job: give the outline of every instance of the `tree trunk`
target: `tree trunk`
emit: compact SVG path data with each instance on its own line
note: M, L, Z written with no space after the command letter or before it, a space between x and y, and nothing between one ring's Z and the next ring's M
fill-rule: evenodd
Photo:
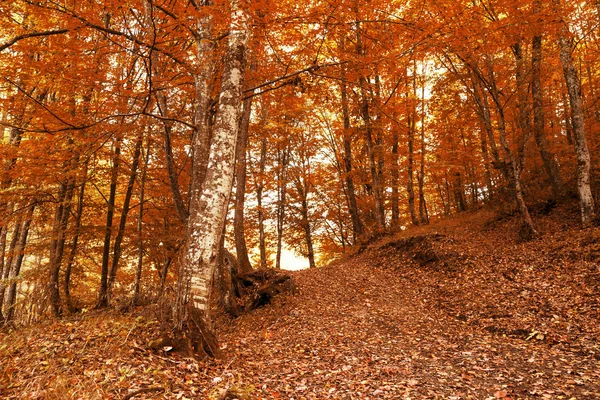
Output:
M113 247L113 251L112 262L109 275L108 284L108 298L110 299L111 294L115 281L121 255L121 246L125 231L127 219L130 208L130 204L133 192L133 188L136 180L143 140L143 131L140 130L134 147L134 151L129 178L121 213L120 220Z
M488 144L492 157L492 165L501 171L506 180L508 180L508 172L506 162L501 157L497 146L492 123L491 114L488 98L484 89L481 84L479 76L472 71L471 79L473 86L473 97L477 106L477 112L484 126L485 135L482 135L482 147L486 143L486 150L483 154L488 154L487 150Z
M535 237L538 234L534 226L524 199L520 176L521 169L515 156L511 149L507 139L504 109L501 101L499 97L499 92L497 87L492 63L488 59L489 69L489 89L497 110L498 116L497 124L500 135L500 141L506 157L509 161L507 172L509 183L514 191L515 199L522 218L523 225L521 230L523 238L527 239Z
M74 168L78 165L79 158L79 154L73 154L71 159L64 168L64 176L65 182L60 184L59 193L57 197L58 202L55 213L50 250L50 261L49 266L50 270L49 283L49 298L52 309L55 316L59 316L62 312L60 304L59 279L61 263L63 258L67 226L71 210L71 206L75 183ZM68 140L72 145L72 140Z
M584 227L590 224L595 215L595 209L590 182L590 177L591 161L585 133L585 119L581 91L578 75L574 65L571 50L571 42L568 38L569 33L567 27L563 26L562 30L559 37L559 44L560 58L562 65L569 98L573 133L578 164L577 165L577 183L580 201L581 219ZM553 1L558 4L558 0Z
M83 180L80 184L81 186L79 190L77 207L75 221L74 234L69 253L65 270L63 286L64 290L66 308L70 311L73 311L73 307L70 292L70 285L72 269L73 267L78 245L79 237L81 233L82 218L84 205L84 200L85 188L87 180L87 174L88 162L86 162L84 168Z
M260 181L257 188L257 202L258 214L259 236L259 241L260 263L261 269L267 269L266 241L264 225L264 212L262 203L263 197L264 179L266 160L267 140L264 136L261 140L261 148L259 166L259 173Z
M10 276L16 249L21 230L22 219L22 215L23 214L19 213L15 222L13 231L11 235L11 239L6 260L2 277L2 282L7 282ZM7 285L3 283L0 283L0 312L1 314L5 299L5 294ZM8 224L6 224L4 229L8 230ZM3 315L6 316L6 311Z
M525 61L523 56L521 44L518 42L512 46L512 48L516 63L517 105L519 111L518 124L521 131L521 134L518 140L517 166L520 175L524 168L525 156L525 147L532 133L531 110L529 106L528 96L527 75L527 71L525 71Z
M365 141L367 149L370 173L372 182L371 183L374 196L375 206L375 213L376 227L378 231L385 231L385 213L383 201L382 191L375 151L375 145L373 139L373 122L370 113L369 101L368 96L367 79L358 69L360 94L360 103L361 115L365 125L364 129L365 137ZM358 2L354 2L354 6L357 19L355 23L356 27L356 52L359 58L363 59L366 54L366 50L363 45L360 23L358 20Z
M27 214L20 230L20 234L18 238L17 246L15 248L15 254L13 257L13 261L11 269L10 278L13 280L8 289L6 308L6 320L11 322L14 318L15 305L16 299L17 285L16 278L19 276L24 256L29 230L32 220L36 204L33 203L28 207Z
M534 137L545 169L550 181L554 198L559 199L563 194L563 185L558 164L549 148L546 138L545 131L545 119L543 105L543 93L541 81L542 42L542 35L533 36L532 43L532 65L531 78L533 105L533 109L534 125L533 123Z
M98 300L96 308L103 308L108 306L108 280L109 270L110 252L113 220L115 205L116 192L121 148L121 140L119 137L116 142L112 157L111 179L110 184L106 222L103 249L101 271L101 278L99 290Z
M156 98L156 102L160 116L166 119L162 119L163 131L163 146L165 154L165 163L174 205L178 216L181 222L186 223L188 215L188 210L186 206L181 192L177 170L172 147L172 128L175 122L171 120L168 105L167 90L155 90L154 94ZM153 19L153 3L148 1L145 5L145 25L151 38L152 42L156 43L157 37L157 33ZM158 52L155 51L151 53L151 77L153 81L161 78L162 70ZM202 60L202 68L212 68L208 57ZM198 26L200 36L208 34L203 30L204 26L201 22ZM209 41L205 40L206 43L197 43L197 46L206 46L209 48L214 45ZM196 38L199 40L206 39L206 37ZM202 69L199 73L206 72Z
M209 356L217 355L216 340L211 331L209 302L213 277L219 253L219 246L226 218L226 213L232 189L235 170L235 148L239 125L239 120L246 60L246 48L248 40L248 18L236 0L232 0L232 19L228 39L228 47L224 62L219 105L217 111L206 177L202 191L198 189L200 175L193 171L193 188L190 200L190 209L183 260L178 280L176 315L176 322L179 329L187 328L197 333L191 346L196 350L202 350ZM203 167L195 162L194 169ZM195 152L194 157L201 158L201 154ZM213 338L208 340L206 334Z
M248 132L249 128L252 104L252 98L250 96L244 100L242 118L241 117L237 141L236 156L236 185L234 225L234 231L237 260L242 273L246 273L252 271L252 266L249 259L245 235L245 220L244 215L246 182L246 155L248 139Z
M424 190L425 170L426 154L425 131L425 84L423 84L421 96L422 106L421 117L420 142L421 146L420 153L420 170L417 177L418 181L419 195L419 208L420 222L423 224L429 224L429 217L425 197Z
M211 141L212 137L211 106L213 102L211 95L214 86L215 56L215 50L216 42L214 38L212 18L209 13L198 20L195 41L198 61L199 65L198 72L194 77L195 93L195 109L194 122L195 128L192 145L192 174L190 196L188 207L191 208L191 198L199 199L203 190L203 185L206 179L210 153L212 148ZM212 5L212 0L200 0L199 2L203 7Z
M167 171L172 196L176 211L179 218L184 224L187 220L188 216L188 210L184 202L179 183L179 181L174 159L171 140L172 122L170 121L163 121L163 139ZM162 117L168 117L166 99L163 93L157 92L157 98L160 112Z
M457 212L462 212L466 211L466 205L464 192L462 176L460 172L455 173L454 191L455 203Z
M343 123L344 130L343 135L344 157L345 179L348 192L349 208L353 229L353 243L356 244L363 234L364 230L359 215L353 176L352 153L349 110L347 92L347 87L345 73L345 68L342 64L341 69L341 100ZM344 39L341 46L344 47Z
M144 252L143 241L143 220L145 196L145 186L148 166L150 157L151 143L150 137L147 140L147 145L146 154L141 156L145 159L139 184L139 209L137 225L138 247L138 258L136 271L136 275L134 283L134 290L132 298L132 305L135 306L139 304L140 289L143 266L143 256Z
M408 178L407 183L408 205L412 223L416 227L419 223L415 210L414 178L414 131L415 130L414 119L410 114L408 117L408 138L407 143L408 147L407 162L407 176Z
M159 286L158 299L162 299L164 291L166 283L166 278L168 274L169 268L172 262L172 258L171 256L167 256L163 262L162 268L160 271L160 282Z
M287 169L289 161L290 152L289 145L286 143L284 149L278 149L278 166L277 181L278 185L277 204L277 219L276 224L277 236L276 269L281 269L281 265L282 243L284 227L286 206L287 184Z
M4 322L4 316L2 312L2 308L4 299L5 287L3 282L8 278L9 268L5 261L5 257L7 234L7 226L1 226L0 229L0 281L0 323Z
M309 217L308 196L309 189L308 184L304 177L303 181L297 178L294 182L298 193L300 197L300 211L301 225L305 235L305 239L307 246L307 257L309 261L309 268L315 268L315 256L313 246L312 234Z
M393 228L398 226L400 213L399 212L399 163L398 159L399 153L399 137L398 130L393 128L392 133L392 148L391 152L392 156L391 169L391 220Z

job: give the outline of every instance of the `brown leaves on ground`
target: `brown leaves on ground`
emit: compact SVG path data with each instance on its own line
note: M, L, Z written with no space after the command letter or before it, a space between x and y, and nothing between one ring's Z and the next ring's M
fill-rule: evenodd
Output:
M515 220L500 221L483 212L402 233L375 244L354 259L324 268L294 273L298 289L297 294L278 298L275 303L233 320L222 317L218 322L223 359L200 363L171 353L167 347L152 352L147 345L160 329L154 318L105 314L85 315L79 319L29 328L6 335L0 341L0 391L6 398L62 398L279 399L600 399L600 365L599 322L600 272L596 258L600 240L597 229L578 230L563 210L536 222L544 235L524 244L517 240Z

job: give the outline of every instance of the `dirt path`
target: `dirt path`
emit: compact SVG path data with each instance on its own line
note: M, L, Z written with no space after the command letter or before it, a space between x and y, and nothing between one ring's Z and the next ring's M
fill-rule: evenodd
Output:
M548 331L532 334L536 330L525 324L533 311L512 309L510 321L507 315L471 315L468 303L457 315L455 306L449 310L440 298L449 295L444 286L461 289L465 279L462 274L414 269L405 273L390 273L384 261L403 263L405 254L396 252L396 258L386 255L360 257L352 262L297 274L299 293L270 308L263 309L237 320L233 328L223 336L230 357L235 357L229 371L232 375L241 374L243 385L254 386L253 398L336 399L497 399L600 399L600 353L573 350L570 346L547 340ZM493 248L481 243L470 251L462 248L460 261L471 266L473 256L484 270L500 256ZM473 291L472 296L464 292L462 301L485 302L479 307L502 306L494 303L494 293L483 294ZM508 268L516 267L526 270L530 264L525 256L515 261L512 253L504 249L502 253ZM504 302L507 293L498 293L498 302ZM495 282L491 282L489 288L483 287L481 291L493 290ZM445 238L444 242L457 243L453 238ZM529 329L514 329L514 323ZM486 281L495 279L481 276Z

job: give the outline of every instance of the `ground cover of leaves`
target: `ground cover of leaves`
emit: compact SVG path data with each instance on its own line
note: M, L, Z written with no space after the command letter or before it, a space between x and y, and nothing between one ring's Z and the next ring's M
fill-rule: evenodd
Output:
M294 273L298 290L294 295L283 296L273 304L233 320L221 316L217 322L223 357L210 361L198 361L170 353L167 349L151 350L148 345L161 329L151 309L136 310L133 314L92 313L0 334L0 398L163 399L600 399L600 233L598 228L578 229L576 211L561 208L549 216L535 218L542 236L530 242L519 242L517 221L482 211L399 233L377 242L358 255L328 267Z

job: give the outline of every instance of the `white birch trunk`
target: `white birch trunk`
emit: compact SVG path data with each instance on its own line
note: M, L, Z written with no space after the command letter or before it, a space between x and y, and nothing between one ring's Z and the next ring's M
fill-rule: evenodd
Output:
M235 151L239 119L241 111L243 81L246 61L246 49L249 35L246 15L239 7L237 0L232 0L232 18L227 53L225 60L218 108L213 132L207 171L201 192L196 185L191 194L186 244L182 268L180 273L178 291L179 299L177 319L181 325L187 318L191 309L202 315L203 322L209 324L209 301L213 274L215 269L226 216L226 212L233 184L235 161ZM195 153L194 167L197 168L196 158L203 155ZM195 173L193 179L198 179Z
M572 119L572 127L575 144L575 150L577 158L577 183L580 200L581 219L584 225L588 225L595 215L594 204L590 182L590 175L591 161L586 139L584 115L580 83L573 62L570 42L567 38L568 30L565 25L562 30L559 39L560 58L566 83L570 104Z

